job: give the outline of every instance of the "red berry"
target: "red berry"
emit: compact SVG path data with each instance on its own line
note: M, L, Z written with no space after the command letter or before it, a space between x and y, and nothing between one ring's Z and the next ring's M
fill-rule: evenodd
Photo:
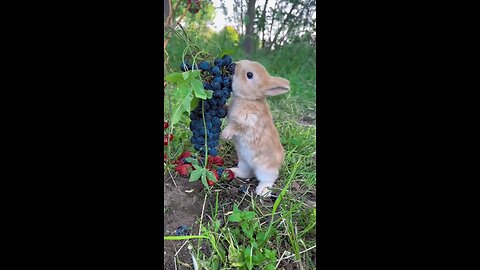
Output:
M223 166L224 162L224 160L219 156L209 156L208 159L208 163L213 165L222 166Z
M191 152L187 151L185 152L184 152L179 156L178 160L182 160L183 159L191 156Z
M189 164L181 164L176 166L175 171L176 171L182 176L187 177L189 174L191 170L191 165Z
M164 162L166 162L168 158L167 154L164 154Z
M207 180L208 185L211 186L215 185L215 182L211 181L212 180Z
M168 145L168 143L172 141L174 137L173 134L167 134L169 135L165 135L164 138L164 145Z
M168 122L164 121L164 129L167 129L169 126Z
M229 169L228 169L223 172L227 172L227 179L230 180L234 179L235 177L235 176L234 172Z

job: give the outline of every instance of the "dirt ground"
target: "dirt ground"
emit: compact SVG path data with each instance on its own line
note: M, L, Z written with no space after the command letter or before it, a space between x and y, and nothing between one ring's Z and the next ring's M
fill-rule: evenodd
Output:
M173 235L176 229L180 226L184 225L188 226L194 230L199 228L195 223L196 219L201 216L203 201L204 200L202 194L203 186L200 181L189 183L187 178L176 178L174 183L171 178L164 182L164 235ZM164 270L185 269L194 269L182 265L175 267L174 256L179 249L178 258L179 260L185 263L192 264L192 260L186 245L182 247L185 241L164 241ZM190 193L185 191L190 191L193 189Z
M173 180L169 177L164 180L164 235L172 235L179 226L186 225L193 229L191 234L198 234L198 220L202 214L202 209L205 198L201 181L189 183L187 178L178 177ZM219 212L218 217L223 227L223 221L224 213L232 210L234 202L238 204L240 209L245 209L249 207L251 196L257 184L257 179L247 181L236 178L229 182L221 182L205 202L205 206L204 219L210 214L210 205L215 205L215 193L219 191ZM164 241L164 270L170 270L193 269L192 260L191 256L184 241ZM293 182L289 192L293 192L306 195L299 184ZM267 207L273 205L275 197L258 201ZM311 206L315 205L316 193L310 193L308 202ZM278 269L298 269L293 265L285 265L282 263ZM175 268L175 254L177 254L178 262ZM196 247L196 239L192 241Z

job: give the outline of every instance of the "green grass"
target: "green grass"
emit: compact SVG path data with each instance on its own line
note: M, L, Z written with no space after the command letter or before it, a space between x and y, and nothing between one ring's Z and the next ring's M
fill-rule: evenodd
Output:
M189 237L165 237L166 241L191 239L189 246L201 269L277 269L283 263L293 264L304 269L315 269L312 259L312 252L316 246L316 206L312 206L306 194L311 191L315 194L316 184L316 129L315 125L316 105L316 90L315 57L313 49L297 44L273 52L257 51L252 59L263 64L271 75L284 77L290 81L291 89L289 93L268 99L274 120L285 149L285 161L276 184L280 195L273 205L263 203L256 198L245 196L242 202L247 205L247 209L234 209L233 204L226 211L233 211L225 217L226 222L222 224L219 218L221 198L207 190L207 197L211 199L205 209L205 214L197 221L201 228L201 236ZM189 120L186 116L174 127L169 128L176 138L169 145L170 157L176 157L185 150L194 151L190 141ZM169 66L170 70L178 72L185 46L178 38L174 37L168 46ZM234 145L229 141L221 141L219 153L225 160L225 167L232 166L235 155ZM221 52L212 42L203 43L202 39L196 39L198 46L215 55ZM234 61L246 58L240 49L231 54ZM294 192L292 184L300 185L300 191ZM167 165L166 169L173 174L173 167ZM176 106L181 101L173 100L172 107ZM220 40L213 37L220 44L225 44L225 40ZM168 108L167 100L164 105ZM250 218L242 219L246 215Z

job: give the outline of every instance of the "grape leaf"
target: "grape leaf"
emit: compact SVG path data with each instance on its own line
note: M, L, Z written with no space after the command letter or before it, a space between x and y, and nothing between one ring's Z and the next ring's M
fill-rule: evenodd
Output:
M192 92L188 84L189 83L181 82L177 84L177 88L173 93L173 97L178 100L182 100L182 103L177 107L174 110L172 118L172 125L174 125L179 122L182 115L185 112L189 113L190 111L190 101L191 101L193 97Z
M174 72L169 74L164 77L164 80L175 83L182 81L183 81L182 75L183 74L178 72Z
M190 83L192 89L193 89L195 96L202 99L206 99L207 97L206 93L203 87L203 83L199 80L191 80Z
M197 107L200 100L199 98L195 97L194 96L191 102L191 111L192 111Z
M207 96L207 99L211 99L213 95L213 92L215 91L209 90L204 90Z
M183 81L184 79L185 81L188 80L189 76L191 73L189 72L182 72Z
M182 107L184 112L185 111L189 113L191 110L191 102L193 98L194 97L190 94L186 96L182 102Z

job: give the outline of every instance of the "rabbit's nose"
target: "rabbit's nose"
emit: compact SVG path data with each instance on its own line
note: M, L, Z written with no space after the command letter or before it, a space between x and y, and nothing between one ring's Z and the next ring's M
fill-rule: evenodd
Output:
M236 65L235 63L231 63L228 67L229 72L232 74L234 74Z

